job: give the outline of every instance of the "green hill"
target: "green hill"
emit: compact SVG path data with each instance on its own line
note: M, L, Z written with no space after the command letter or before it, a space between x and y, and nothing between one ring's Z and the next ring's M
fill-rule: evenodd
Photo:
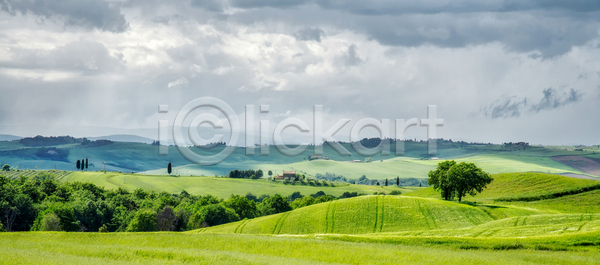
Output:
M297 209L289 212L232 223L200 230L202 232L261 234L318 234L322 233L345 234L358 234L403 231L411 231L437 229L463 228L477 225L493 220L484 211L472 206L432 199L416 198L401 196L383 196L365 196L323 203Z
M111 189L121 188L132 190L139 188L146 190L153 190L159 192L165 191L171 194L177 194L184 190L193 195L211 195L222 198L227 198L232 194L243 195L250 193L257 195L265 194L270 195L278 193L284 195L288 195L298 191L305 195L315 194L319 191L322 191L329 195L339 196L346 192L355 192L365 194L372 194L376 192L380 192L389 193L395 190L405 193L418 189L418 187L410 188L401 188L394 186L380 187L382 186L355 185L344 183L336 183L335 186L325 186L321 184L318 186L284 184L280 182L269 181L264 179L256 180L214 177L153 175L132 174L109 172L105 173L101 172L71 172L73 173L61 175L58 180L73 182L77 181L82 182L88 182Z
M507 173L493 174L494 181L488 185L482 192L474 197L466 197L465 199L473 201L492 201L495 199L503 199L518 198L533 197L555 193L567 190L575 190L600 184L598 180L580 179L551 174L528 172L521 172L519 173ZM432 187L418 190L409 194L411 196L437 198L441 197L439 192L434 191Z

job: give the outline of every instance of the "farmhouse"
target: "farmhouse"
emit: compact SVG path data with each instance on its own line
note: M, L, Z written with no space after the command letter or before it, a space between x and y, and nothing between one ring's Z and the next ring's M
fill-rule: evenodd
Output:
M277 175L276 178L278 180L295 180L296 178L296 171L283 171L282 175Z

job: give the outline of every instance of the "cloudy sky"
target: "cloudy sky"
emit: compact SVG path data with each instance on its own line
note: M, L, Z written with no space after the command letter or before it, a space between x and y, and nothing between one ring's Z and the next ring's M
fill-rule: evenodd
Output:
M326 129L342 118L352 119L352 123L362 118L389 119L427 118L427 105L438 105L438 116L446 121L438 137L483 142L525 141L536 144L600 144L600 5L599 1L469 0L439 1L348 1L328 0L300 1L266 0L251 1L243 0L216 1L188 0L165 3L145 0L117 1L81 0L1 0L0 8L0 133L24 136L49 135L97 136L124 133L156 138L158 120L174 120L178 111L192 99L209 96L225 100L243 118L245 104L270 105L269 114L256 114L256 120L268 119L274 124L286 118L299 118L311 125L313 104L324 105ZM425 128L412 127L407 132L407 137L426 138ZM158 113L159 104L169 105L169 113ZM367 130L360 136L369 136L373 131Z

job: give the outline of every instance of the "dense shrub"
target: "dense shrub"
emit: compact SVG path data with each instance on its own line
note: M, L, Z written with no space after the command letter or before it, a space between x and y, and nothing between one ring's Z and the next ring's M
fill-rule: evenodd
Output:
M156 231L157 219L157 214L154 210L150 209L144 209L137 212L136 213L131 221L127 227L127 232L137 232Z

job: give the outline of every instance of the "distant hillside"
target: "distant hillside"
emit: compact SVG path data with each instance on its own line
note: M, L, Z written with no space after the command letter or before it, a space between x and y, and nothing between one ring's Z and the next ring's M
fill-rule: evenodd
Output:
M269 146L269 156L260 155L259 147L255 147L255 155L246 155L247 148L237 147L225 161L213 166L198 166L185 159L176 147L168 146L168 156L159 156L158 146L139 142L118 142L130 136L140 141L152 142L149 138L122 135L124 136L106 137L114 140L85 141L81 138L64 137L26 138L19 141L0 142L0 163L13 165L23 169L47 169L74 170L76 161L87 158L91 164L89 170L105 169L110 171L135 172L157 175L165 175L167 163L172 163L174 175L226 175L233 169L263 169L266 173L269 169L276 174L286 170L295 170L308 176L334 174L342 179L358 179L363 176L372 180L383 180L387 178L392 184L394 178L424 180L429 172L443 159L474 162L486 171L492 173L533 171L559 174L564 173L585 174L550 158L556 156L573 154L573 151L532 146L473 144L439 140L437 159L430 159L427 153L427 143L419 141L405 141L405 153L402 157L394 155L394 144L390 155L377 154L370 157L359 155L348 142L341 145L350 152L351 156L342 156L326 144L323 148L323 157L329 159L313 159L314 147L310 145L305 152L298 156L287 156L278 151L277 147ZM42 155L41 147L52 147L62 150L68 150L68 156L58 159L53 156ZM192 151L200 155L209 156L219 153L226 146L218 146L211 149L191 147ZM592 157L600 155L588 150L576 152L580 156ZM374 140L364 140L367 145L375 145Z
M412 191L412 189L404 188L399 188L395 186L381 187L380 186L354 185L339 183L334 187L330 185L323 185L323 182L313 185L294 185L262 180L237 179L216 177L162 176L119 173L109 172L105 173L101 172L72 172L69 174L62 174L58 180L72 182L89 182L110 189L123 188L132 191L139 188L160 192L164 191L170 194L179 194L184 190L193 195L212 195L221 198L228 198L231 194L244 195L248 193L252 193L258 196L263 194L272 195L277 193L287 196L297 191L304 195L309 195L322 191L329 195L339 196L346 192L356 192L362 194L372 194L376 192L380 192L389 193L395 190L404 193ZM11 171L9 176L14 178L19 176L18 172Z
M23 137L13 135L5 134L0 134L0 141L10 141L22 139Z
M317 204L287 212L203 229L199 232L258 234L318 234L322 233L345 234L357 234L420 230L465 228L481 224L493 220L484 211L472 206L439 200L399 196L363 196Z
M86 137L90 140L108 140L116 142L129 142L140 143L151 144L154 140L152 139L140 136L135 135L117 134L119 135L112 135L96 137Z

